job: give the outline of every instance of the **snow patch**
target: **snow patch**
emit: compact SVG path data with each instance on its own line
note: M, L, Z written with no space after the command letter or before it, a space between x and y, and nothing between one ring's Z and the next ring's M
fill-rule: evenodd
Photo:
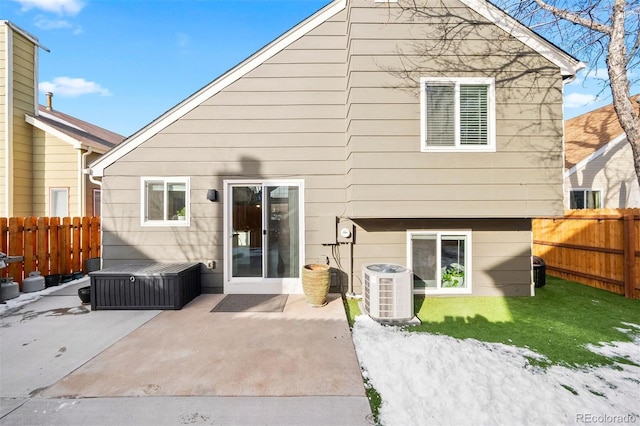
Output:
M380 420L385 426L418 424L495 425L531 424L536 425L561 424L574 425L589 419L622 416L640 421L640 367L636 365L618 364L614 366L577 369L555 366L544 369L530 365L529 359L545 359L545 357L529 349L471 339L460 340L448 336L425 333L411 333L394 326L383 326L366 316L357 316L353 331L353 341L365 376L381 396ZM601 354L624 357L640 366L640 338L632 342L619 342L589 349Z

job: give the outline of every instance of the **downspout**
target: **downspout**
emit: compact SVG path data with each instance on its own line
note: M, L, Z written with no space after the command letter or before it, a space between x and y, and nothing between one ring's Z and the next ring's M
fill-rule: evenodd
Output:
M81 162L79 170L80 190L80 196L79 198L81 203L79 207L79 213L80 217L84 217L86 212L86 181L84 177L84 171L86 167L86 160L88 156L93 152L92 147L89 147L87 151L81 154Z
M94 176L92 175L91 170L90 168L86 168L82 170L83 173L87 175L90 182L102 188L102 181L100 180L96 180ZM102 203L102 198L101 196L100 203ZM100 207L100 211L102 211L101 205Z

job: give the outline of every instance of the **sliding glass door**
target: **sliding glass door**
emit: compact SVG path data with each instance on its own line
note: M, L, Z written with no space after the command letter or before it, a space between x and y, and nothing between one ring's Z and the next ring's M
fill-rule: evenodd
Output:
M227 204L226 218L227 252L225 292L251 292L255 293L280 292L288 292L299 283L301 264L301 226L303 222L301 196L302 184L298 181L279 181L245 182L235 181L226 183L225 189Z

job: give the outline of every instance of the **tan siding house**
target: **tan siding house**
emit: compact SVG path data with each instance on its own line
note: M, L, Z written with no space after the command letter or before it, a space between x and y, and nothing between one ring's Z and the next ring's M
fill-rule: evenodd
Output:
M301 292L300 273L305 263L329 262L334 272L333 283L349 291L360 292L362 264L397 262L414 271L414 292L433 295L532 295L531 217L563 213L562 84L584 66L483 0L446 1L447 11L429 3L425 14L413 16L400 9L403 3L362 0L336 0L156 120L91 165L93 177L103 180L103 266L135 262L201 261L205 291L232 293L274 293ZM446 278L455 271L465 277L455 282Z
M640 208L640 189L634 169L632 150L620 125L612 105L608 105L566 121L565 128L565 205L566 209L583 208ZM635 102L640 104L640 95L635 95Z
M89 163L122 141L124 137L52 109L50 96L48 107L37 106L37 63L38 49L43 48L36 38L8 21L0 21L0 42L2 90L0 97L1 134L0 145L0 215L5 217L18 216L74 216L99 215L99 187L82 171Z

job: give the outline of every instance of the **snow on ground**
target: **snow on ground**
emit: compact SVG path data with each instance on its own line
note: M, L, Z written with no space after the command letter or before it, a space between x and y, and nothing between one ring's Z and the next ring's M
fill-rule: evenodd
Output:
M580 369L553 366L545 370L530 365L528 358L545 358L531 350L500 344L482 342L472 339L459 340L448 336L407 332L397 327L380 325L367 316L357 316L353 331L354 342L364 375L381 396L380 422L385 426L406 425L511 425L640 424L640 367L619 363L612 367L592 367ZM640 365L640 335L631 343L618 343L589 349L607 356L622 356ZM639 325L625 323L626 330L640 331Z
M0 303L0 315L11 309L18 308L39 299L41 297L52 293L69 286L80 283L82 281L86 281L86 285L90 285L89 277L85 275L85 277L62 284L46 288L40 291L28 293L20 293L18 297L4 301L5 302Z

